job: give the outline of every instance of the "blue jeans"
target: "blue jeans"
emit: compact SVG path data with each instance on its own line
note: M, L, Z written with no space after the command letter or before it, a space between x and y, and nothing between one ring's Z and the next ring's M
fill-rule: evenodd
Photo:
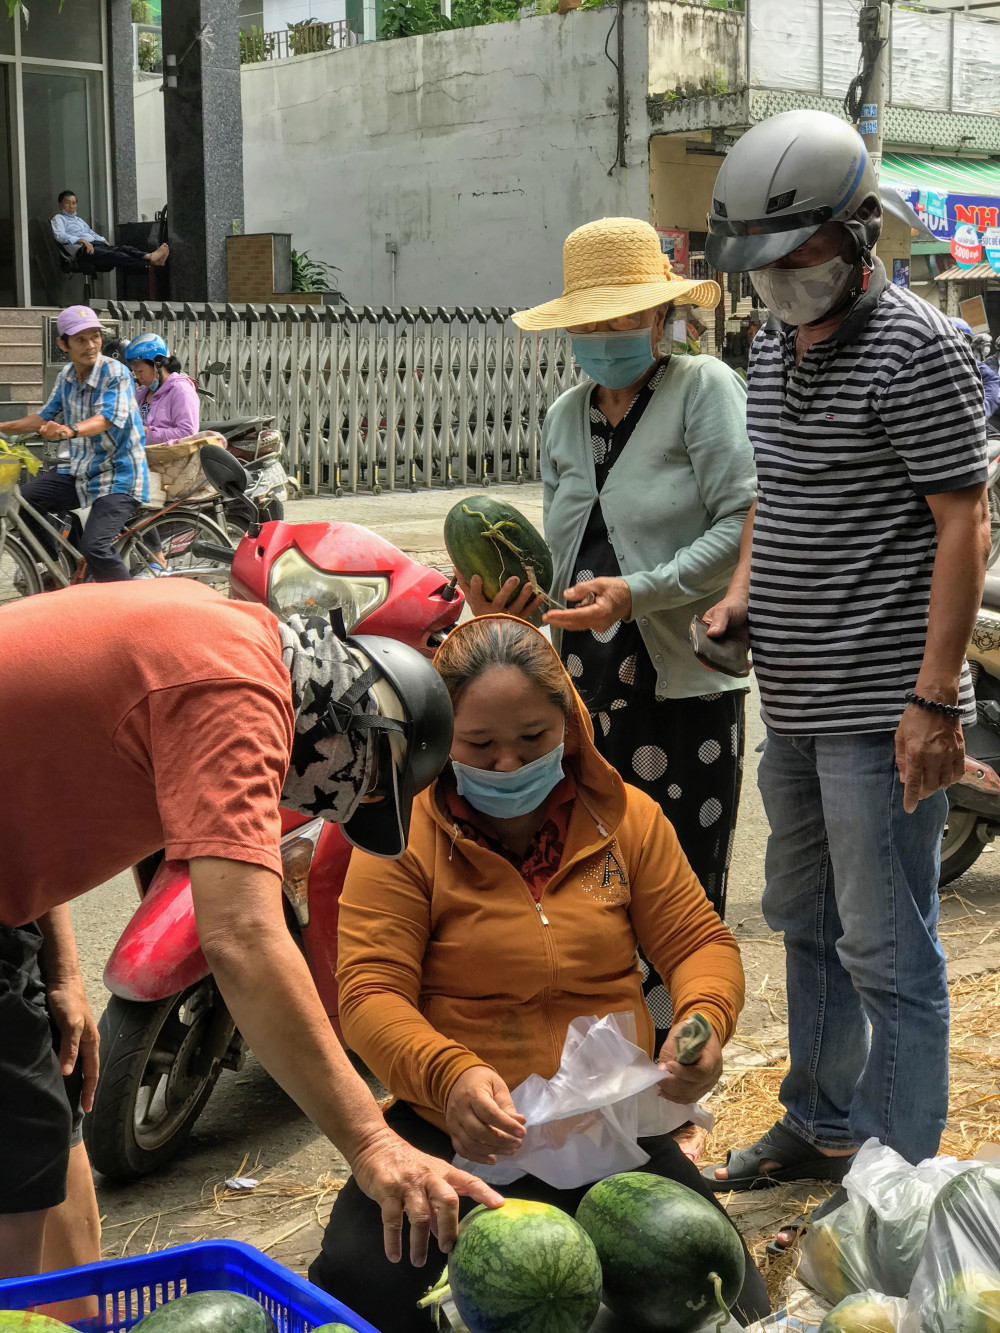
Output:
M785 934L790 1069L780 1088L787 1127L817 1147L843 1149L875 1136L913 1163L936 1153L948 1108L948 997L944 954L937 937L940 848L948 801L943 791L920 802L914 815L904 813L892 732L826 736L784 736L768 731L757 777L771 831L767 846L762 910L768 926Z

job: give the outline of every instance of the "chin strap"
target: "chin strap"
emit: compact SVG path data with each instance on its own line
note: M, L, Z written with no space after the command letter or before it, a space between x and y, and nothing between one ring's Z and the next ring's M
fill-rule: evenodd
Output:
M366 731L396 732L406 734L407 728L403 722L377 713L361 713L356 711L357 707L382 675L374 665L369 665L338 698L330 702L326 716L316 723L327 734L345 735L349 730Z

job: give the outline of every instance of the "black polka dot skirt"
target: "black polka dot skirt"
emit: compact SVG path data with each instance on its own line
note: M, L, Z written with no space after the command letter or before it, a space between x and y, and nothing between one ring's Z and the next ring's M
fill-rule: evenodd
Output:
M613 701L593 714L596 748L628 782L646 791L661 807L675 828L681 847L718 914L724 917L727 882L742 781L745 691L738 690L679 700L643 700L641 707L632 696L616 709ZM643 959L645 997L657 1030L657 1051L670 1026L672 1011L669 995L656 971Z

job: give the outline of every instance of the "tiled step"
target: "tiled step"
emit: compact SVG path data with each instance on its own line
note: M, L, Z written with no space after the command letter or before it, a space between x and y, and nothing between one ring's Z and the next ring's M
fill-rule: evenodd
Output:
M7 421L12 421L33 413L43 404L39 401L35 402L0 402L0 423Z
M19 365L32 365L40 367L43 365L43 351L40 340L29 342L8 343L0 339L0 366Z

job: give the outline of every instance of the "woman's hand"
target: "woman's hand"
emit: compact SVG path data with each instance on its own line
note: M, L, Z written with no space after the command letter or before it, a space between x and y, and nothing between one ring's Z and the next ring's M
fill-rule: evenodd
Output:
M704 612L701 618L707 624L709 637L720 638L728 634L739 635L748 642L748 604L745 596L729 592L722 600Z
M592 629L600 634L618 621L628 619L632 613L632 600L631 591L624 578L610 577L600 577L578 583L564 592L564 601L583 605L547 612L543 618L546 623L572 631Z
M517 1152L524 1136L524 1117L516 1112L507 1086L495 1071L485 1066L477 1066L463 1072L453 1085L446 1106L446 1127L457 1153L469 1160L484 1164L494 1164L498 1155L510 1155Z
M714 1029L695 1063L683 1066L676 1059L675 1034L682 1023L677 1023L672 1028L659 1053L658 1068L666 1073L659 1085L659 1095L670 1101L680 1104L687 1104L697 1102L714 1088L722 1074L723 1064L721 1043Z
M515 575L505 581L491 602L484 594L481 575L473 575L468 584L456 570L455 575L457 584L463 593L474 616L493 614L508 614L526 620L541 603L541 598L536 595L527 582L515 597L520 581Z

